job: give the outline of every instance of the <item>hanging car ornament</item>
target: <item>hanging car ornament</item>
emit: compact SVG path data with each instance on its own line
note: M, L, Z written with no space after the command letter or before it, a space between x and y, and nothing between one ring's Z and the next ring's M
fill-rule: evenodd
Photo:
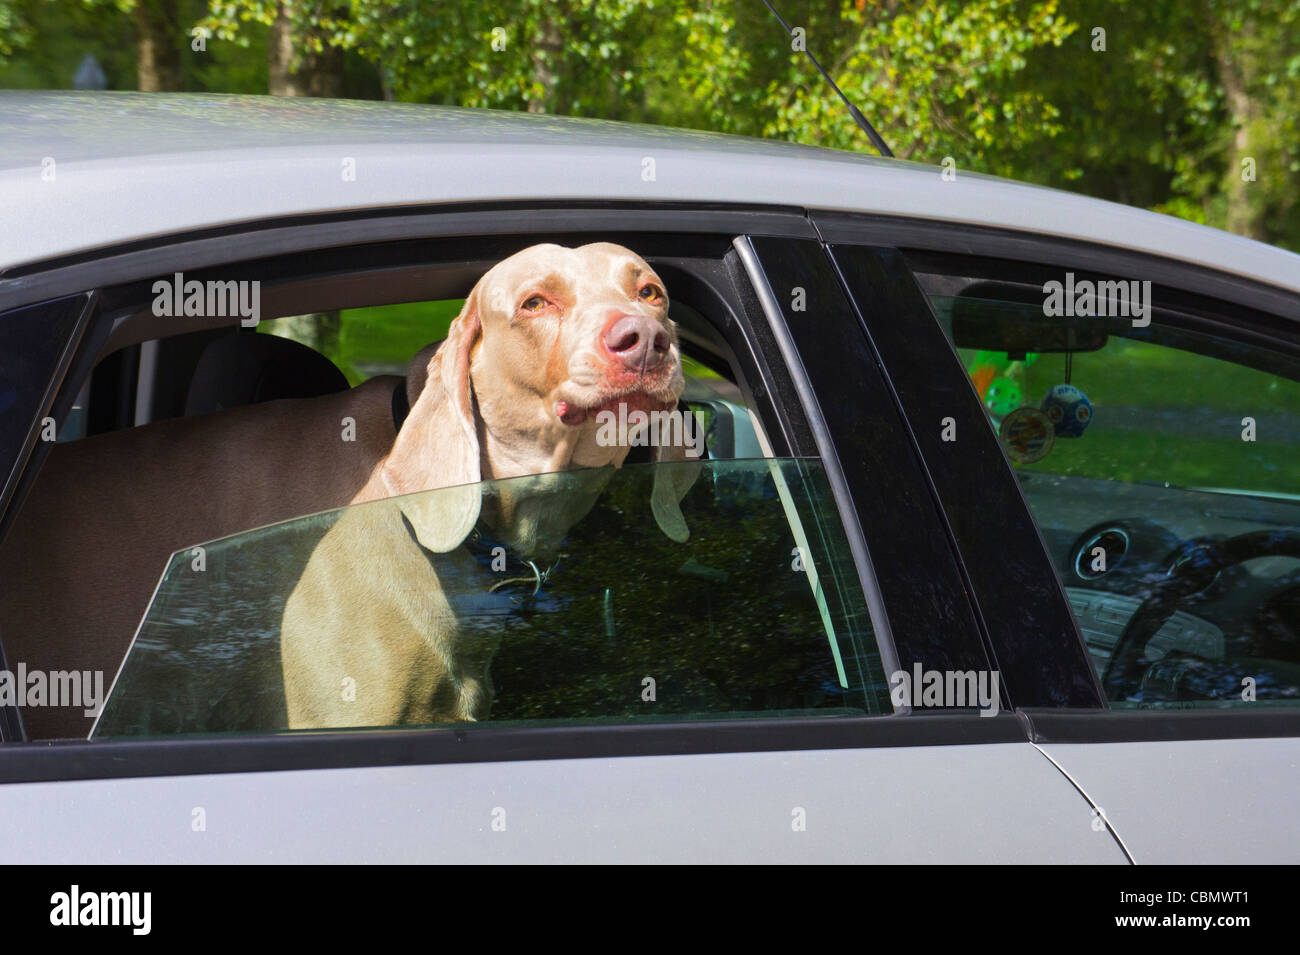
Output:
M1083 391L1070 384L1060 384L1049 389L1041 402L1041 410L1052 420L1055 436L1073 438L1081 436L1092 420L1093 408L1089 399Z
M1055 429L1053 423L1046 413L1029 405L1015 409L1004 417L998 430L999 439L1013 464L1031 464L1043 459L1053 449L1055 438Z

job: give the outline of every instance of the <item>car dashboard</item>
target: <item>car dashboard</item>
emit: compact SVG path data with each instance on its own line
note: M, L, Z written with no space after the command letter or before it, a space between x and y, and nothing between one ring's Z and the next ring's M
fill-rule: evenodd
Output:
M1176 488L1022 471L1019 477L1099 677L1104 673L1123 632L1156 585L1196 564L1209 546L1240 535L1270 529L1294 529L1300 522L1300 502L1222 490ZM1222 666L1263 657L1289 672L1300 660L1300 560L1285 555L1247 560L1204 574L1149 640L1143 655L1148 663L1143 689L1163 681L1170 684L1164 696L1190 700L1219 698L1240 691L1239 680L1226 676Z

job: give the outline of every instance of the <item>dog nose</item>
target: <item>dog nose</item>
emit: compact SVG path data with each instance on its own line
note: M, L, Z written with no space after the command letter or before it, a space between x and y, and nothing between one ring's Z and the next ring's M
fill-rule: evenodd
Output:
M659 322L644 316L624 316L613 323L604 334L605 346L628 368L648 371L658 367L667 359L670 342L668 334Z

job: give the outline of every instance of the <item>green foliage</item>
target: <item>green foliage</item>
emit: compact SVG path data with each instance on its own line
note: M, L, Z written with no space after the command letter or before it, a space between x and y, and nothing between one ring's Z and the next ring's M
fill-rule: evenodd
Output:
M30 39L30 25L23 19L19 10L15 8L14 0L0 0L0 65L4 64L8 58L17 50L25 47Z
M1292 0L1216 0L1194 5L1146 0L1070 0L1067 10L1082 27L1061 49L1033 56L1021 81L1039 90L1068 118L1069 130L1030 156L1019 157L1007 172L1017 178L1059 186L1250 234L1290 248L1300 248L1300 228L1293 214L1300 168L1300 128L1300 2ZM1253 157L1258 177L1241 188L1241 157ZM1106 29L1106 50L1095 50L1094 29Z
M951 156L957 167L1078 190L1300 248L1300 217L1295 216L1300 168L1300 0L917 0L785 0L778 6L800 37L902 157L936 164ZM870 148L839 100L759 0L499 0L491 4L418 0L295 0L283 3L300 56L333 47L347 51L345 95L381 95L397 100L599 117L778 138L866 152ZM0 86L67 86L81 54L95 52L116 88L131 88L131 0L0 0ZM279 5L273 0L181 0L186 30L201 24L213 33L206 52L185 51L185 88L224 92L265 92L267 81L267 35ZM1246 159L1256 178L1242 181Z
M1059 46L1076 27L1059 14L1056 1L1025 3L1018 0L921 0L889 9L846 3L832 17L823 12L790 23L806 32L800 37L850 98L862 106L899 157L937 161L950 154L962 168L986 167L1032 140L1056 135L1062 129L1057 110L1037 90L1016 87L1010 78L1026 68L1028 52L1044 46ZM863 149L863 138L836 95L770 17L738 16L739 7L714 5L688 11L679 18L693 45L707 46L682 69L680 80L714 125L727 130L851 149Z
M399 99L572 114L623 117L625 103L640 99L645 63L639 58L635 37L650 36L656 4L621 0L518 0L490 5L445 5L432 10L419 3L378 3L373 0L352 0L355 28L342 38L380 65Z
M109 81L109 88L134 89L136 81L134 34L130 16L111 3L86 0L0 0L0 87L21 89L70 88L81 60L88 53L96 56Z

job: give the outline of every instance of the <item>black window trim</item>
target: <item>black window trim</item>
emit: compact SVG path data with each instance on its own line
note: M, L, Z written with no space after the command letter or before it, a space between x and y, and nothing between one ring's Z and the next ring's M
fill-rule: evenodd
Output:
M801 208L777 205L759 206L666 202L526 201L407 206L282 217L179 232L0 269L0 312L92 288L122 284L152 276L292 253L346 248L369 243L465 236L507 236L546 232L651 232L815 236L814 228ZM636 228L629 229L629 214L636 216Z
M696 721L529 727L454 726L265 734L236 737L177 737L131 741L16 743L0 746L0 784L122 778L495 762L647 756L672 756L893 747L1028 743L1027 724L1018 714L1004 712L992 717L980 717L973 710L900 718L883 716Z
M1102 709L1105 704L1099 680L1017 479L991 429L974 390L900 249L838 242L829 251L901 406L957 556L963 579L976 608L990 656L1013 705ZM951 420L958 440L944 440L944 422ZM1037 590L1040 600L1024 600Z
M1035 744L1147 742L1242 739L1290 738L1300 736L1300 710L1269 706L1258 709L1229 708L1191 708L1168 710L1124 710L1082 711L1066 709L1026 709L1017 711L1025 720Z
M919 662L926 670L986 671L992 667L959 575L956 558L906 431L906 424L823 246L814 240L745 237L736 243L745 254L770 325L780 331L780 346L808 384L800 402L816 409L814 427L823 457L835 456L839 490L854 504L845 514L846 527L852 528L859 571L874 576L873 616L887 617L889 653L884 659L887 674L912 671ZM804 312L796 311L790 294L776 295L775 285L788 292L798 286L805 293Z
M79 297L83 299L79 314L70 330L32 420L16 457L10 462L0 461L0 514L0 518L4 516L9 501L16 497L22 482L23 464L42 443L38 440L43 419L58 411L58 399L87 329L91 323L98 303L98 293L92 290L38 304L60 305L65 304L63 300ZM4 524L0 521L0 540L3 539Z
M820 238L828 244L873 245L980 258L994 258L1112 274L1134 273L1160 284L1276 315L1292 322L1300 322L1300 293L1267 283L1163 255L1061 236L965 223L861 213L809 210L809 216Z
M749 235L735 238L734 247L758 299L760 309L766 316L778 350L791 374L799 402L805 410L814 440L833 494L840 507L840 514L868 608L884 672L888 675L899 670L901 666L888 614L877 582L879 578L867 548L847 479L802 358ZM911 712L909 706L895 710L901 715Z

